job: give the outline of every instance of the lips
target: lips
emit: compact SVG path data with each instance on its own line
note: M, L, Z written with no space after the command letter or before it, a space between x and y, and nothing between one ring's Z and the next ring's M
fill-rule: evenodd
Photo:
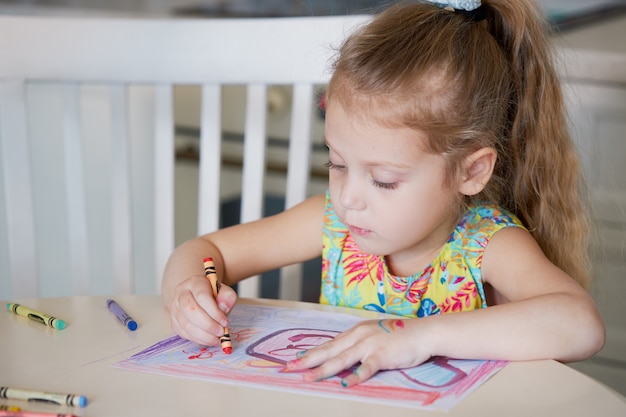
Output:
M362 236L368 236L372 234L372 230L366 229L351 225L348 225L348 228L353 235Z

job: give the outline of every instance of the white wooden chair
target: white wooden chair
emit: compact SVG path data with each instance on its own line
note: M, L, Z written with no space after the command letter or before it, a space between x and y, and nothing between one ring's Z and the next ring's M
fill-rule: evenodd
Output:
M363 16L262 19L187 20L179 19L60 18L0 16L0 299L34 296L158 292L164 265L174 246L174 135L173 90L178 85L197 85L202 91L199 175L198 234L217 229L220 205L221 95L223 85L247 85L246 116L244 142L241 221L250 221L261 217L265 163L267 90L270 85L293 85L293 89L286 199L286 207L304 200L309 176L310 132L315 86L328 82L329 60L345 34L368 18ZM298 265L282 270L280 298L299 299L300 286ZM239 285L240 296L258 297L258 276Z

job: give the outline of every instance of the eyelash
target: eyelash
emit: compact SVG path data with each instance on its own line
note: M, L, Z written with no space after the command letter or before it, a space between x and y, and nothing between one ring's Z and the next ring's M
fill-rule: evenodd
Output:
M374 179L372 179L372 184L378 188L386 190L392 190L396 189L398 184L396 183L386 183L377 181ZM329 161L323 165L326 167L332 170L332 169L341 170L345 169L345 166L335 164L331 161Z
M377 181L373 179L372 180L373 184L377 187L386 190L392 190L396 189L398 184L396 183L385 183Z
M331 161L329 161L325 163L324 166L329 169L336 169L340 170L345 168L344 166L335 164Z

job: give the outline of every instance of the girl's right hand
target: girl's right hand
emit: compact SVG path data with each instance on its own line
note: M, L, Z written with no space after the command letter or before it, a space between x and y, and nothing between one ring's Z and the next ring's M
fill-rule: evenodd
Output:
M221 284L217 297L214 298L210 284L204 275L194 275L181 282L176 286L173 299L169 307L171 324L172 328L179 336L199 344L209 346L215 346L220 344L219 339L224 333L224 327L228 326L228 314L234 306L237 300L237 294L231 287Z

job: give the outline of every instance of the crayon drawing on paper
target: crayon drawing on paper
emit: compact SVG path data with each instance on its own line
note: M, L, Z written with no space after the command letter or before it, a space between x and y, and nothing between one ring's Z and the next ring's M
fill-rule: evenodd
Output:
M265 388L287 390L316 395L347 397L405 407L448 410L507 364L503 361L461 360L437 357L417 367L399 370L382 371L366 382L347 389L341 386L341 379L345 374L312 383L304 382L298 373L284 371L285 362L296 357L298 353L330 340L339 333L351 327L362 318L347 314L238 304L229 316L230 332L233 344L233 352L230 356L223 353L220 346L208 347L199 345L174 335L112 366L135 371L237 384L249 384Z

